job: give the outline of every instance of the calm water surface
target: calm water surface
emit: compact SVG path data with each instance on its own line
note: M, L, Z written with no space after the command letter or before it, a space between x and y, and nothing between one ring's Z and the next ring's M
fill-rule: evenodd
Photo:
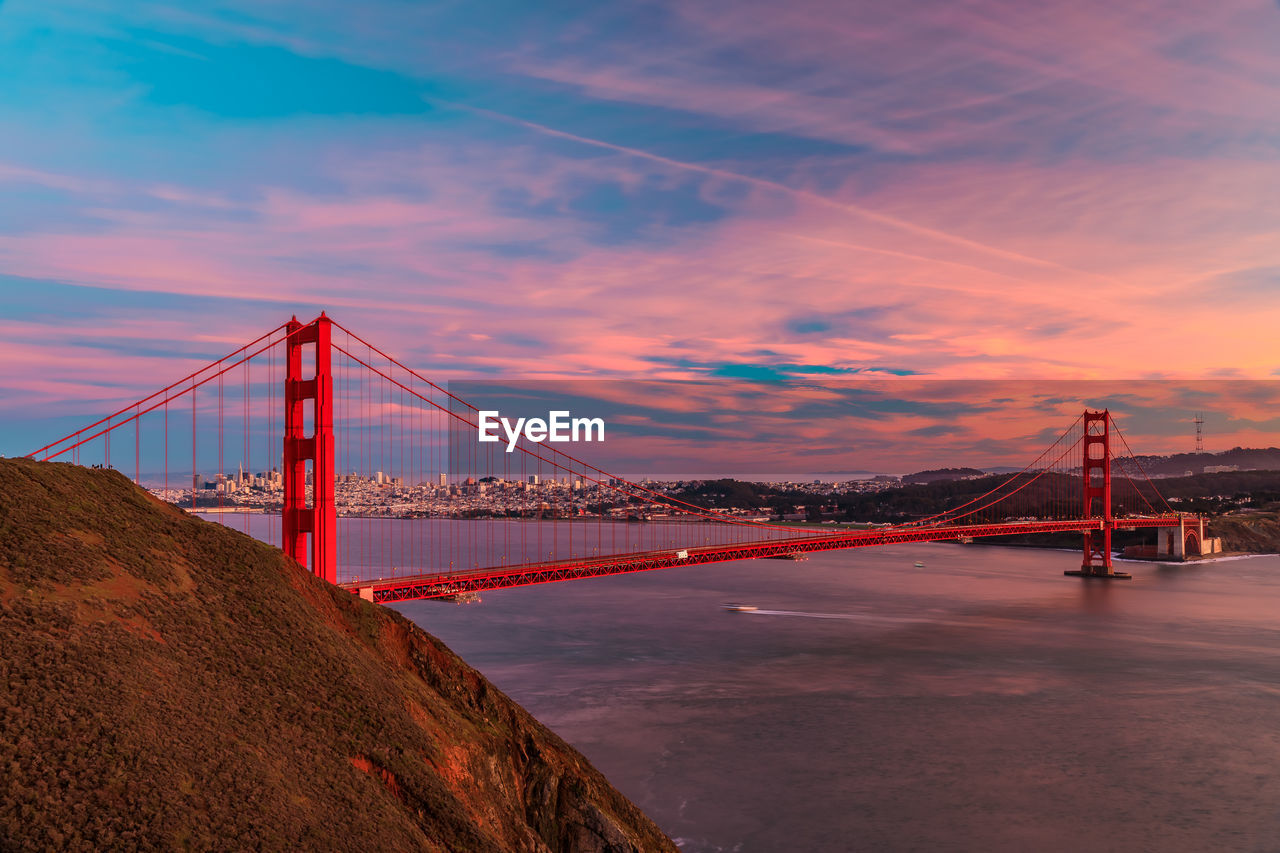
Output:
M724 851L975 850L1280 850L1280 556L1172 566L1130 563L1133 581L1105 583L1061 576L1080 562L1078 553L923 543L816 555L804 562L746 561L484 593L483 604L407 603L397 606L581 751L690 853ZM723 612L727 600L756 604L758 613Z

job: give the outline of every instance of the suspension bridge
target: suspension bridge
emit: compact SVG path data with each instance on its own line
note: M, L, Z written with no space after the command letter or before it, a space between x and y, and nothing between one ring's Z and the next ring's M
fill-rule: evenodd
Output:
M477 408L323 314L305 325L295 318L164 388L29 454L30 458L117 467L162 498L194 511L240 517L245 530L271 542L316 575L375 602L456 596L509 587L744 559L798 557L814 552L918 542L1072 532L1082 534L1082 567L1066 573L1105 580L1130 577L1112 566L1112 533L1118 529L1157 529L1160 554L1198 554L1204 537L1204 518L1174 511L1156 489L1108 411L1084 411L1035 459L987 492L932 515L885 527L826 531L742 517L699 506L602 470L557 448L521 439L513 449L477 442Z

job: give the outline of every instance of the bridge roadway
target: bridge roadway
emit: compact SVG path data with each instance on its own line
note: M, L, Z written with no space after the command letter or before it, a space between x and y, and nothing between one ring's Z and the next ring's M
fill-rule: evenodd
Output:
M715 545L553 561L443 573L431 573L339 583L341 587L372 601L383 603L432 598L543 583L745 559L764 558L881 545L1018 534L1103 530L1104 519L1070 519L912 528L908 527L865 530L728 545ZM1177 527L1185 516L1168 515L1114 518L1112 529L1147 527Z

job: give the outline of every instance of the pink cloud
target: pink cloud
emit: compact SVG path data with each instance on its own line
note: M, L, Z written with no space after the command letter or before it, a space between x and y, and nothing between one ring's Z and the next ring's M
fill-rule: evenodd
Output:
M1263 296L1246 311L1202 288L1225 271L1280 265L1273 192L1280 175L1272 165L1232 161L1159 159L1110 167L1082 161L1010 164L997 172L973 162L883 165L882 189L849 183L816 193L614 147L612 155L582 162L520 148L474 153L463 165L430 148L391 161L346 160L336 167L349 192L321 197L272 187L233 206L242 217L223 217L230 200L171 187L93 184L92 211L109 225L99 233L30 232L0 236L0 252L9 274L125 289L263 302L254 315L215 325L212 337L229 345L285 318L274 303L321 304L395 353L415 352L415 366L444 379L490 371L534 377L620 375L672 378L698 376L697 364L774 362L852 368L889 367L954 377L1167 375L1196 377L1224 367L1263 377L1277 367L1270 342L1280 306ZM723 221L695 230L667 232L659 245L591 245L575 220L535 219L495 211L489 198L502 187L522 187L535 202L558 203L568 179L683 180L698 174L709 197L736 181L747 189ZM116 336L179 342L212 334L206 317L120 324ZM498 257L476 244L540 240L560 251L555 257ZM47 369L69 384L98 373L93 351L68 359L50 358ZM157 384L186 368L156 358L130 365ZM149 213L127 204L132 193L170 200L177 209ZM380 189L390 175L421 193L390 196ZM792 319L827 321L822 333L797 334ZM80 186L75 179L44 174L46 185Z

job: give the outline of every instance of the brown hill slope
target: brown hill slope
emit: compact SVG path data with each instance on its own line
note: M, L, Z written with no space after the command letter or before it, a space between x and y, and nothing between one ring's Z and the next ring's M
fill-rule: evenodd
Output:
M315 580L272 548L157 502L115 472L20 460L0 461L0 849L309 849L469 851L675 851L675 846L581 756L434 639L397 614Z
M1210 520L1208 535L1221 537L1223 550L1258 553L1280 553L1280 514L1269 512L1253 514L1235 514L1216 517Z

